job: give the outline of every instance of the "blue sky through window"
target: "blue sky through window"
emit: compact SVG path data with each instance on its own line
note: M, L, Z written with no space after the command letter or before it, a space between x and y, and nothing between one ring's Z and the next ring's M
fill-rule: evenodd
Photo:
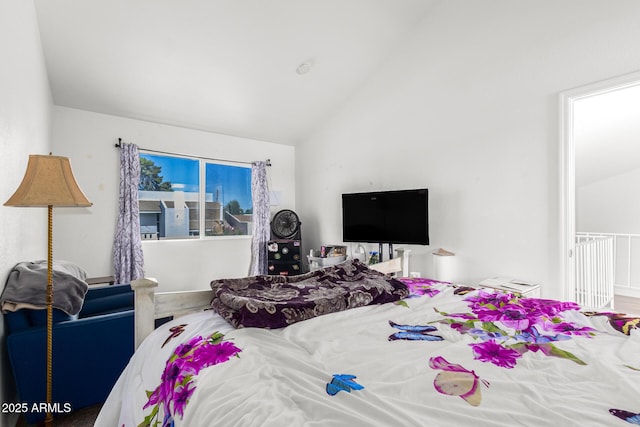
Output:
M225 205L233 200L237 200L243 210L252 209L251 186L251 169L246 167L231 166L227 165L206 163L206 178L205 192L213 194L213 199L216 200L216 190L220 190L219 200Z
M233 200L237 200L243 210L252 209L251 188L251 168L247 167L225 165L221 164L206 163L205 192L213 195L213 200L216 200L216 191L218 191L218 200L225 205ZM152 161L162 169L160 173L164 181L168 181L174 184L183 184L185 192L199 192L199 161L194 159L146 154L141 152L140 156Z
M146 154L140 154L140 156L152 161L161 168L160 174L165 182L167 181L173 184L183 184L185 192L199 192L199 169L197 160L175 157L162 156Z

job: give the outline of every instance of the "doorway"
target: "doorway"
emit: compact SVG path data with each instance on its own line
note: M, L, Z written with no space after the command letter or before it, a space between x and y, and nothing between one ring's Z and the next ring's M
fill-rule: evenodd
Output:
M576 158L577 148L576 143L582 133L576 128L576 112L581 104L592 104L598 97L609 98L615 93L629 89L640 87L640 72L635 73L599 82L567 91L560 94L561 151L560 156L560 175L561 179L560 198L561 217L560 221L561 231L560 235L561 277L564 281L564 300L576 301L577 292L576 281L576 234L577 200ZM584 180L584 174L581 174L580 180ZM584 171L585 164L580 164ZM635 143L640 145L640 139ZM580 162L585 161L582 156Z

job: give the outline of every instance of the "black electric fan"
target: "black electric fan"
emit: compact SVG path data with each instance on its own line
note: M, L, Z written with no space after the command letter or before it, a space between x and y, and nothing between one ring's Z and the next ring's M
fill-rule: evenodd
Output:
M301 223L296 213L291 210L285 209L277 212L274 216L271 222L271 229L274 236L281 239L289 239L300 240L300 227Z

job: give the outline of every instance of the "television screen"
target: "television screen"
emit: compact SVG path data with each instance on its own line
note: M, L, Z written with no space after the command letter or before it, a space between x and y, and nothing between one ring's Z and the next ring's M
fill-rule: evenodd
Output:
M428 216L428 189L423 189L407 190L342 194L343 234L343 242L390 243L429 245Z

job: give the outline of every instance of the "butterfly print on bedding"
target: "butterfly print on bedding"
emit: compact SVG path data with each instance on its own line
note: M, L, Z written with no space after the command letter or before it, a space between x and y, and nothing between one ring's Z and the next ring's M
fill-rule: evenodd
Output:
M624 410L618 409L609 409L609 413L631 424L640 425L640 413L635 413Z
M430 332L438 331L436 327L429 325L403 325L397 324L393 321L389 321L390 326L401 331L396 332L388 337L388 341L401 340L424 341L443 341L442 337L438 335L432 335Z
M164 342L161 347L162 348L171 340L176 337L183 333L187 324L180 324L182 325L175 326L170 328L169 330L171 333L167 339Z
M475 288L466 286L456 285L451 285L454 289L454 294L457 295L462 295L460 296L466 295L478 289Z
M334 374L331 382L326 384L326 391L329 395L334 396L341 391L345 391L349 393L353 390L359 390L364 389L364 386L354 381L357 377L353 375L349 374Z
M463 399L472 406L479 406L481 402L480 382L488 388L489 384L486 380L482 380L474 372L466 369L458 364L453 364L440 356L430 358L429 364L432 369L437 369L442 370L436 376L434 380L434 387L439 393L451 396L458 396Z
M611 326L618 331L626 335L630 335L631 329L640 329L640 318L628 316L622 313L604 312L582 312L587 316L591 317L596 316L603 316L607 317Z

